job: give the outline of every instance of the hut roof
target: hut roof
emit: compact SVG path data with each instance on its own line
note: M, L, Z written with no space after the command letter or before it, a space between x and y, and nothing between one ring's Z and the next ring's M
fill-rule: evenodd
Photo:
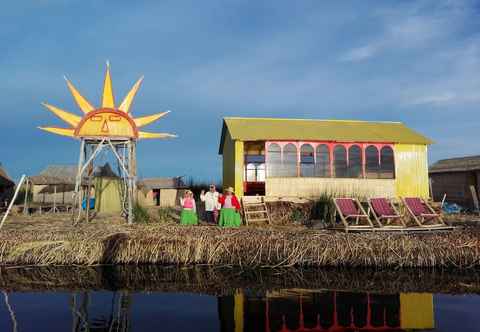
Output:
M73 165L49 165L38 175L29 177L33 183L39 185L45 185L70 184L75 184L75 180L77 171L77 166Z
M145 188L150 190L155 189L179 189L184 188L186 187L181 178L182 177L175 177L171 178L146 178L139 181L138 182L138 186L142 188Z
M0 182L11 185L15 185L14 181L11 179L6 170L0 162Z
M77 166L73 165L50 165L38 175L29 177L35 185L74 185L76 181ZM119 177L112 169L109 163L104 164L106 165L95 167L93 175L95 177Z
M455 172L470 171L480 170L480 154L475 156L469 156L454 158L440 160L431 165L429 169L430 173Z
M251 118L225 117L223 123L219 154L222 154L224 141L227 129L233 140L247 141L264 140L284 140L327 141L350 142L381 142L430 145L433 141L411 129L400 122L377 122L346 120L320 120L298 119L262 118Z

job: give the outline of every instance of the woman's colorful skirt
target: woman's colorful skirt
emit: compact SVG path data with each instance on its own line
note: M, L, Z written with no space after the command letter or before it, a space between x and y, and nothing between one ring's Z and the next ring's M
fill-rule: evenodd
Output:
M198 224L198 220L196 212L192 210L184 209L183 209L180 216L180 224L183 225L196 225Z
M224 227L240 227L241 223L241 220L240 213L235 210L237 209L231 208L222 208L220 212L219 223L218 221L219 226Z

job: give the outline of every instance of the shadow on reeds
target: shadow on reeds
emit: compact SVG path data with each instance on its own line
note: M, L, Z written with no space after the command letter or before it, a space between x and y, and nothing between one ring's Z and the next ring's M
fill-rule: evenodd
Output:
M145 265L143 266L108 266L86 267L42 267L28 268L4 267L0 268L0 289L7 291L44 291L125 290L137 292L150 291L200 293L219 296L232 294L239 289L246 289L253 292L263 292L275 290L299 288L303 289L320 290L326 289L335 290L388 293L409 292L450 293L480 293L480 270L445 270L423 269L388 270L358 269L299 269L295 268L273 269L250 269L244 270L228 268L199 267L183 268L175 266L161 266Z

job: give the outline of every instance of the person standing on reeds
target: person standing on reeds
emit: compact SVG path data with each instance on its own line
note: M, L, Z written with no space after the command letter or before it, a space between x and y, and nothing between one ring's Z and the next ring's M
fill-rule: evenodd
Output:
M183 225L196 225L198 224L198 220L196 210L196 204L192 191L188 190L185 193L183 198L180 198L180 201L182 209L180 219L180 224Z
M215 185L211 184L209 188L209 191L205 193L204 189L201 192L200 198L203 203L204 201L205 205L206 219L207 223L211 224L215 224L216 222L215 214L219 207L218 198L219 198L219 194L216 190L216 189Z
M240 204L236 196L235 196L233 188L230 187L225 190L225 194L219 196L218 202L220 203L221 207L220 215L219 220L219 226L224 227L238 227L241 225L240 208Z

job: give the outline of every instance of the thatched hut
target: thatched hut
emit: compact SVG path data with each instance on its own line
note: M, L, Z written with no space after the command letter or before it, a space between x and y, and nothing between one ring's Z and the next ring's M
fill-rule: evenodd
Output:
M137 185L138 189L138 203L143 206L147 207L152 206L169 207L173 207L178 204L180 198L186 189L186 185L182 182L182 177L173 177L171 178L146 178L139 181Z
M220 143L219 154L223 156L223 186L233 186L238 195L257 195L292 197L317 197L327 193L365 197L374 196L394 197L403 196L419 196L425 198L429 197L427 147L432 141L399 122L378 122L331 120L315 120L260 118L230 118L224 118Z
M33 203L44 205L49 205L53 203L60 205L69 205L73 204L73 196L75 188L77 170L77 166L73 165L50 165L38 175L30 177L32 185ZM92 195L96 200L96 210L100 212L116 212L121 211L120 196L120 178L112 169L108 162L105 165L96 167L93 171L91 185ZM89 184L85 176L82 180L82 186L86 189Z
M14 190L15 185L14 181L10 178L7 172L1 163L0 164L0 208L6 205L12 198Z
M77 169L77 167L73 165L49 165L37 175L29 177L31 181L32 185L31 191L33 196L32 201L39 204L50 204L54 202L61 204L72 204L72 200L75 186L75 180Z
M442 200L444 194L446 194L446 198L448 202L455 203L470 209L474 209L474 200L471 186L478 196L480 189L480 156L467 156L463 157L453 158L440 160L430 166L429 173L431 181L433 198L438 201Z

